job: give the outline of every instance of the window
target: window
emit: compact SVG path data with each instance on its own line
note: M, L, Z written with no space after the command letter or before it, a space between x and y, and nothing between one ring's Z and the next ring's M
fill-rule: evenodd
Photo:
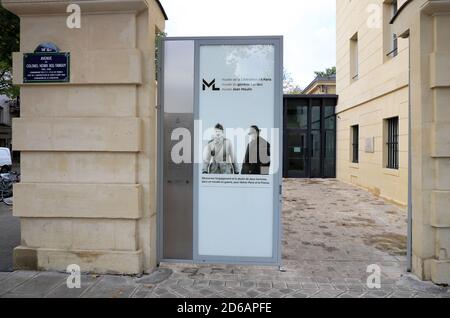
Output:
M359 125L356 125L351 127L351 146L352 151L351 156L352 163L359 163Z
M359 75L359 70L358 49L358 33L356 33L350 40L350 72L351 80L354 81L358 79Z
M308 129L308 100L297 100L293 99L287 101L287 111L286 116L287 114L286 123L288 128Z
M398 10L398 4L397 0L385 0L384 4L383 21L384 19L383 26L383 36L385 60L387 60L398 55L398 39L397 35L392 32L392 27L390 23L391 19L397 14Z
M398 117L394 117L386 120L387 132L387 139L386 143L387 155L387 169L399 169L399 142L398 144L399 136L399 122Z
M392 34L392 42L393 40L392 47L392 51L390 52L392 55L394 57L398 55L398 39L396 34Z

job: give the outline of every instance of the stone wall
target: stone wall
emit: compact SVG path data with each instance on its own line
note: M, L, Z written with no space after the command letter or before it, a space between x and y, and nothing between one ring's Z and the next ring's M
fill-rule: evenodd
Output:
M340 180L366 188L373 193L401 206L407 206L408 158L408 65L409 53L407 40L399 39L397 56L386 56L391 50L390 43L385 43L390 34L389 22L391 15L384 0L361 0L355 1L337 0L337 93L339 97L337 109L337 176ZM399 170L387 169L384 126L384 120L393 117L399 117ZM350 131L352 125L359 125L359 163L353 165L350 154L351 142ZM358 79L352 79L351 68L350 39L358 32ZM365 152L365 139L374 139L374 151Z
M29 1L5 0L1 3L21 18L21 52L14 53L14 82L21 87L21 117L13 121L13 149L21 151L22 182L15 186L14 215L21 218L22 243L14 252L16 268L47 270L65 270L68 264L78 264L83 272L135 274L151 270L156 264L156 92L154 61L155 32L164 29L164 17L156 1L130 0L106 1ZM22 80L23 53L33 52L41 42L53 42L64 52L71 52L70 84L24 84ZM81 8L81 29L66 28L66 6L71 3L79 3Z

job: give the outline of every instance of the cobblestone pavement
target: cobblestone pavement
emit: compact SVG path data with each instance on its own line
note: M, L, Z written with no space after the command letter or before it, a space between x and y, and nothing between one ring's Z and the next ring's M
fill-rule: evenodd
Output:
M0 273L0 297L141 297L156 298L160 297L267 298L285 297L290 298L348 298L367 297L372 298L389 297L393 298L442 297L450 298L450 289L427 282L421 282L405 272L406 224L406 214L404 210L389 204L365 191L335 180L286 180L284 186L283 223L284 227L283 248L283 270L272 267L217 265L163 264L154 274L137 277L83 275L81 289L68 289L66 285L67 273L18 271L11 273ZM369 289L365 283L369 274L365 271L370 263L381 267L381 289Z

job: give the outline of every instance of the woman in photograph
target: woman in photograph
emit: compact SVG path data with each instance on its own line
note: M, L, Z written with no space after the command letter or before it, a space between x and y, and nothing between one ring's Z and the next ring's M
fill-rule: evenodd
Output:
M232 146L231 141L225 138L224 127L220 124L215 125L215 133L214 137L207 145L204 149L203 154L203 174L239 174L239 170L237 166L234 152Z

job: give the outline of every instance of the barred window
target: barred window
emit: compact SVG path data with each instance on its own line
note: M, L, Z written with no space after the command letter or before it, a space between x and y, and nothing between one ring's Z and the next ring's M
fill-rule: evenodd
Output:
M399 169L399 142L398 144L399 136L399 121L397 116L393 118L387 119L387 169Z
M351 127L351 131L352 149L352 163L359 163L359 125L356 125Z

